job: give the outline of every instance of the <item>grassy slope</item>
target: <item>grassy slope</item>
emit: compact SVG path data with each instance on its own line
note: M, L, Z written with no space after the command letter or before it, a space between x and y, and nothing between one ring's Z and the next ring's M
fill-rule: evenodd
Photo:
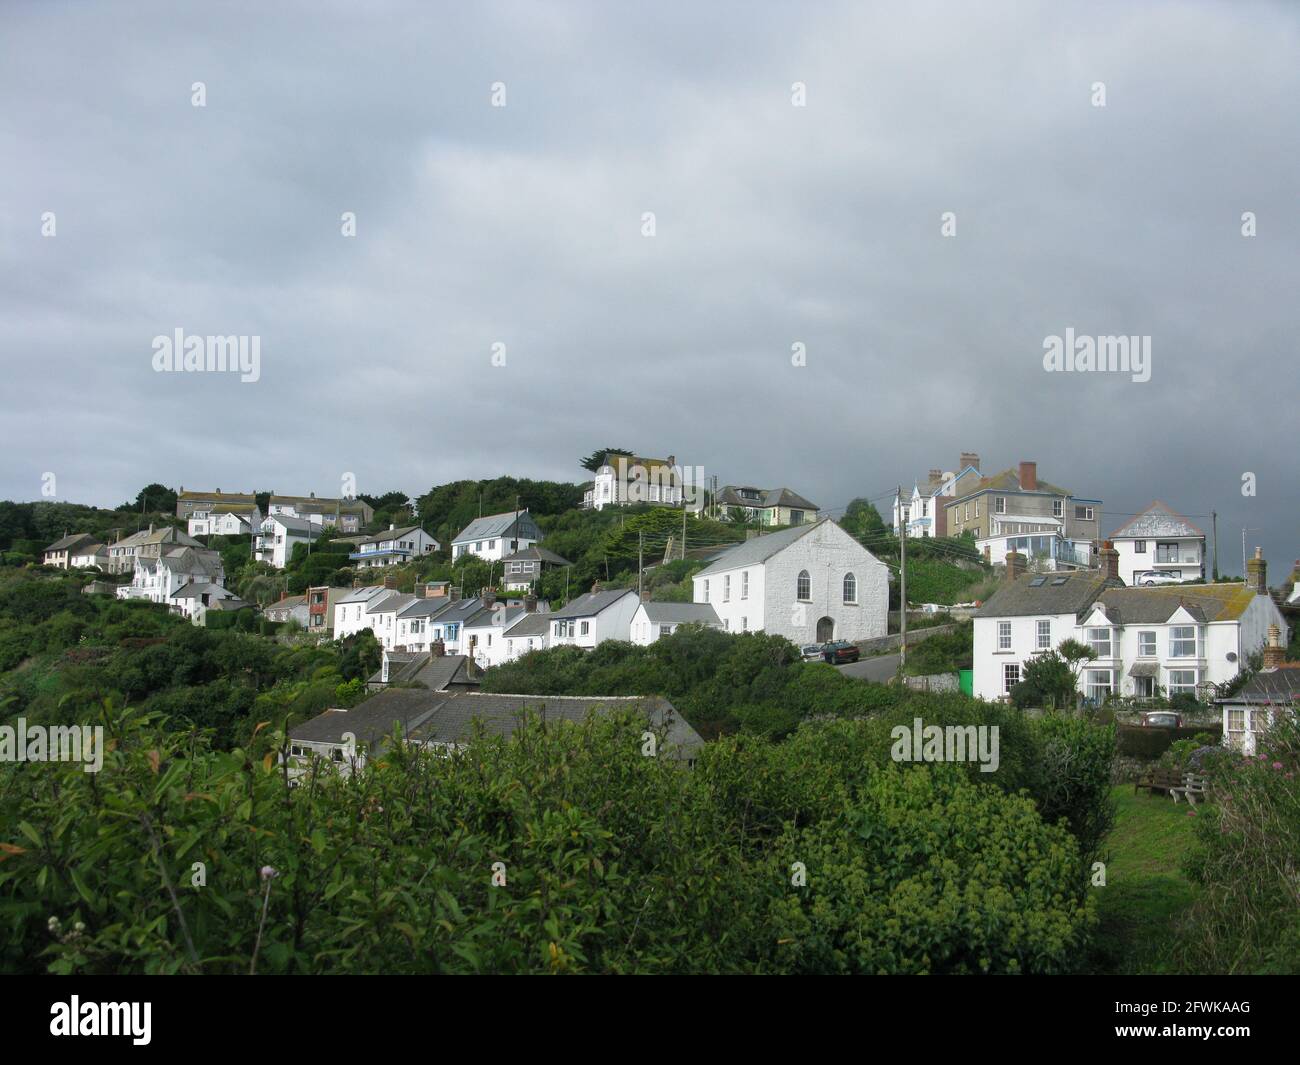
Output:
M1193 900L1195 888L1180 872L1181 857L1191 845L1193 818L1188 816L1188 807L1165 796L1134 795L1132 784L1117 786L1112 792L1117 804L1117 823L1110 837L1105 888L1097 888L1101 922L1087 970L1100 974L1165 973L1174 971L1169 960L1173 923Z

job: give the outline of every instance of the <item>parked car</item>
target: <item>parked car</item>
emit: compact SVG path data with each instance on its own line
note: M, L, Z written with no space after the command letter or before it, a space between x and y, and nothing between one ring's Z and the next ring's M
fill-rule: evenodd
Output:
M801 657L803 661L824 661L823 645L814 643L801 646Z
M823 654L825 661L832 664L858 661L860 657L860 651L856 644L846 641L833 641L824 645Z
M1136 575L1136 583L1145 586L1177 584L1181 583L1181 580L1167 573L1155 571L1149 571Z
M1182 727L1181 715L1171 711L1150 711L1142 714L1140 721L1141 727L1154 728L1178 728Z

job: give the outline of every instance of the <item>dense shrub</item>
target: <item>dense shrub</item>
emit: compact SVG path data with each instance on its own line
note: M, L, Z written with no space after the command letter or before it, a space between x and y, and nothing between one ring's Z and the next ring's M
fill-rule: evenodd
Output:
M425 972L1060 971L1092 920L1076 847L1064 829L1044 824L1029 801L972 781L955 767L882 768L857 755L874 741L863 721L806 725L785 745L739 736L705 747L695 770L641 753L644 721L633 716L547 726L534 719L507 741L482 738L445 757L392 749L351 782L321 773L290 789L274 758L284 739L262 731L244 748L223 752L151 715L131 711L105 716L113 742L98 775L71 764L4 764L0 774L0 969L22 972ZM793 861L807 866L807 885L791 883Z
M1300 722L1292 715L1277 723L1259 743L1259 753L1253 759L1224 755L1202 761L1211 780L1213 803L1197 806L1196 845L1187 861L1187 872L1202 888L1179 934L1178 956L1188 971L1235 973L1300 973L1300 793Z
M773 877L796 860L807 868L807 888L792 888L774 901L769 912L782 966L790 971L816 973L1050 973L1067 971L1093 920L1091 902L1077 890L1062 892L1061 886L1078 882L1078 850L1065 829L1044 824L1030 801L978 786L948 766L905 772L892 769L875 774L853 802L832 819L786 833L775 846Z

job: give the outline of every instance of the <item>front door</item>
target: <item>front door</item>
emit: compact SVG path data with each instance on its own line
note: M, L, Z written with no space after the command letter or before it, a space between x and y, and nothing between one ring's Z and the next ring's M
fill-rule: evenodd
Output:
M816 638L817 642L822 643L830 642L834 637L834 620L828 617L823 617L817 622L816 631Z

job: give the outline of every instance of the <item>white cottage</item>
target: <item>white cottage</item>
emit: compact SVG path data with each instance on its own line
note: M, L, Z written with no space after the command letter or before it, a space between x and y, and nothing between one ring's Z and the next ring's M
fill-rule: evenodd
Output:
M639 596L630 589L614 589L604 591L596 590L577 597L561 609L551 613L550 646L571 645L590 648L608 639L627 641L630 623L640 603Z
M670 635L682 624L699 624L721 629L722 623L715 609L707 603L641 602L633 616L630 628L630 638L632 643L643 646L653 643L662 637Z
M1103 572L1016 575L1018 564L1008 564L1013 577L975 614L973 640L973 695L988 699L1004 698L1022 678L1024 664L1036 654L1057 648L1067 638L1089 645L1097 656L1082 668L1079 684L1084 695L1099 702L1112 694L1142 698L1188 693L1208 702L1217 686L1237 676L1249 656L1264 648L1270 624L1286 631L1285 623L1266 586L1264 560L1258 556L1250 562L1250 579L1243 583L1125 588L1118 582L1114 549L1102 550Z
M827 519L748 540L729 550L693 578L694 602L712 605L726 631L763 631L784 636L797 644L835 640L857 641L883 636L887 631L888 597L888 568L835 522Z
M1197 581L1205 579L1205 534L1189 520L1159 501L1155 502L1113 533L1110 539L1119 554L1118 575L1127 586L1142 585L1153 579L1151 575L1163 575L1181 581Z

